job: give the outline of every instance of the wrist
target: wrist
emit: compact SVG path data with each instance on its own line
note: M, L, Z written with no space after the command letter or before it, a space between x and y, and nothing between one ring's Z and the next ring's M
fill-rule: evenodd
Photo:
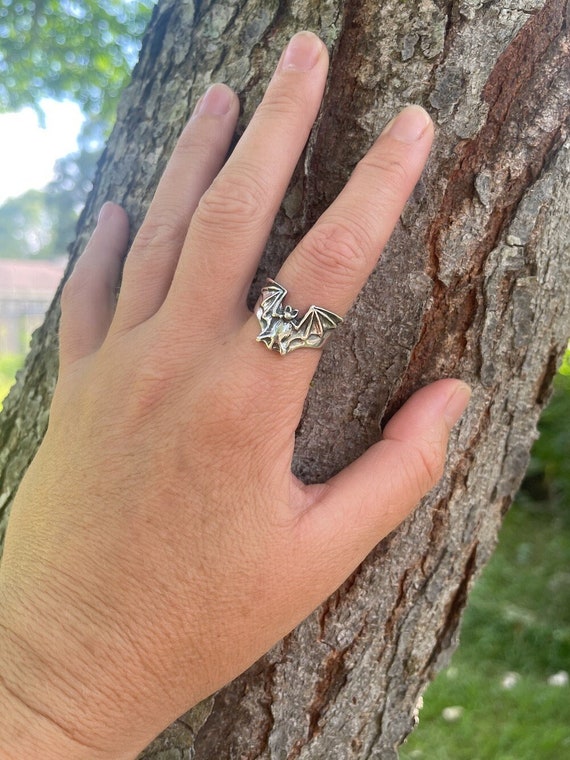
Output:
M25 642L24 637L11 628L7 619L6 610L0 603L0 760L20 760L24 757L40 757L45 760L111 760L112 755L102 751L80 734L84 721L78 710L76 715L73 709L73 695L77 690L69 683L67 693L57 683L58 677L48 655L36 651Z
M90 748L75 738L56 718L58 699L52 692L50 685L43 672L34 673L22 655L22 644L14 641L12 633L0 622L0 714L2 718L0 722L0 760L18 760L23 757L41 757L45 760L60 760L64 757L70 760L85 760L100 756L94 754L94 748Z
M0 760L18 760L23 757L41 757L45 760L60 760L64 757L70 760L87 760L89 754L86 747L81 747L47 716L42 714L21 700L17 693L7 686L7 679L0 676L0 713L2 717L0 724Z

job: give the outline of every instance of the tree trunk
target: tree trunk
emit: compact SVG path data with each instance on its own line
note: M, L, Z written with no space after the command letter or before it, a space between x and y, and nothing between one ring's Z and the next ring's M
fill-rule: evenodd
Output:
M275 273L286 255L334 197L381 127L407 102L420 103L429 109L437 125L434 153L380 263L321 361L298 433L295 470L304 480L325 480L378 439L382 422L418 387L441 376L461 376L475 389L468 413L453 433L445 477L404 525L379 546L335 595L244 675L175 723L142 754L142 758L213 760L307 760L390 759L413 726L415 705L430 678L450 657L471 582L492 553L501 521L524 474L540 411L547 400L552 377L570 331L570 259L568 255L570 184L568 10L563 0L383 0L162 0L155 10L133 79L125 94L72 250L72 261L82 249L104 199L124 204L136 229L192 105L210 82L223 80L239 91L243 106L242 126L249 120L285 42L293 32L306 27L320 34L331 51L331 68L324 106L279 214L252 293L268 273ZM59 310L56 299L8 402L0 425L0 528L6 524L9 502L45 430L56 371L56 332Z

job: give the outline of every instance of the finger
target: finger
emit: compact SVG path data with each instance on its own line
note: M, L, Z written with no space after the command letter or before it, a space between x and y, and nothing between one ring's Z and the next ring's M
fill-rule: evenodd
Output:
M292 253L282 267L277 277L290 284L302 306L309 306L313 298L325 298L339 314L346 312L377 262L381 251L389 238L404 207L421 174L431 147L433 127L430 117L420 106L409 106L389 125L357 166L343 191Z
M301 535L311 546L311 556L320 556L321 567L328 564L334 589L347 577L377 543L400 523L420 500L439 480L443 471L450 431L464 411L470 399L470 388L460 381L448 379L436 382L416 392L392 419L385 429L382 441L374 445L358 459L325 484L306 488L306 498L314 504L303 513Z
M149 318L160 308L169 289L191 218L202 196L220 169L228 152L239 112L239 102L236 95L226 85L216 84L211 87L199 101L190 120L181 135L161 179L144 221L136 237L126 262L115 324L119 330L127 329Z
M429 116L421 107L411 106L403 110L385 130L355 169L346 187L286 260L275 279L289 291L286 302L299 310L299 320L310 305L314 304L343 316L346 312L377 262L382 249L390 236L408 198L420 176L429 152L433 136L433 126ZM288 360L287 373L280 372L290 389L300 399L298 390L309 382L319 358L320 351L297 350ZM269 361L281 361L277 352L268 357L266 348L259 344L255 363L267 367ZM252 346L259 329L257 318L252 316L243 337Z
M116 301L116 291L120 278L121 264L127 249L129 233L129 224L127 214L120 206L109 202L102 206L97 225L84 251L64 287L61 299L60 344L60 364L64 366L92 353L99 348L106 336L113 317Z
M203 198L193 218L172 287L172 307L180 317L196 323L195 313L199 312L201 326L208 322L211 329L227 331L228 322L245 315L245 297L279 206L317 114L325 85L328 60L325 46L314 34L304 32L294 36L282 57L262 102L227 163ZM212 289L224 295L223 299L212 299ZM191 315L187 307L188 302L196 307Z

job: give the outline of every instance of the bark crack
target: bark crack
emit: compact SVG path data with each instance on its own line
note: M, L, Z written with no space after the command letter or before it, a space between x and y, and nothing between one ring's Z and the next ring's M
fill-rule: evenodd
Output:
M461 371L460 367L477 377L482 369L478 345L469 337L479 331L484 314L483 271L490 251L497 246L530 184L534 183L560 145L568 119L568 94L564 87L554 88L554 84L568 78L566 24L563 0L551 0L541 11L532 16L500 57L485 86L483 96L489 107L488 120L475 138L460 143L457 149L458 158L450 176L441 204L428 233L429 274L433 281L432 307L425 313L421 334L414 348L399 391L390 407L390 415L414 389L439 376L443 365L447 374ZM463 271L456 270L454 275L442 275L442 259L467 218L473 215L478 203L475 179L483 172L497 180L492 206L486 217L479 241L473 245ZM546 130L539 127L538 110L529 112L528 104L543 104L545 90L552 96L552 110L556 125ZM518 150L520 130L525 128L534 135L522 160Z
M468 593L472 579L477 570L477 563L478 541L475 541L472 545L465 563L461 580L447 608L443 622L437 633L433 650L423 669L423 673L429 676L435 667L441 653L453 646L453 638L458 629L461 617L466 604Z

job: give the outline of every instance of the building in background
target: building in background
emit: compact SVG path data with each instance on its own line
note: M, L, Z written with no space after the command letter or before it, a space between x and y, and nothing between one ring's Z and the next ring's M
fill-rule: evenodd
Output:
M63 276L66 261L41 260L33 261L0 259L0 354L23 354L27 352L32 332L40 325Z

